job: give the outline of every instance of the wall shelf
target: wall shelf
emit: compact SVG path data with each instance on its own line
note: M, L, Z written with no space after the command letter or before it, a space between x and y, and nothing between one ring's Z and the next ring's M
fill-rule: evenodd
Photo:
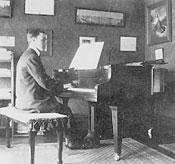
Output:
M0 106L7 106L9 104L14 105L14 54L12 52L8 52L8 50L6 54L6 52L0 54ZM1 129L5 127L5 119L2 115L0 118L0 127Z

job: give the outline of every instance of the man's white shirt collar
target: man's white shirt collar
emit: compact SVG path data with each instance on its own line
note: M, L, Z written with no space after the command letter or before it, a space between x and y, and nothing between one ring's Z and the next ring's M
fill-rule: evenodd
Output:
M38 56L40 56L40 51L35 47L31 45L28 47L32 49L37 53Z

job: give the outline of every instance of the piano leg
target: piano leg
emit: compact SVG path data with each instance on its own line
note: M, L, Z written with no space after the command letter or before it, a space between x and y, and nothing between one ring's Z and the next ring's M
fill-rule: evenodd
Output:
M120 158L121 152L122 138L121 131L122 127L121 123L122 123L121 113L117 107L118 106L109 106L112 112L112 120L113 128L114 144L114 150L115 154L114 159L118 161Z
M90 148L99 147L100 143L100 141L98 137L97 137L98 135L96 134L95 121L95 103L89 102L88 101L90 112L89 110L88 129L88 133L84 138L84 144L81 146L85 148ZM66 107L68 107L68 104L69 98L65 98L64 96L63 101L63 105Z
M96 105L91 102L89 102L89 110L90 108L88 123L88 133L85 137L84 140L87 145L86 146L90 148L91 147L95 147L99 146L100 142L97 136L95 126L95 106L93 105Z

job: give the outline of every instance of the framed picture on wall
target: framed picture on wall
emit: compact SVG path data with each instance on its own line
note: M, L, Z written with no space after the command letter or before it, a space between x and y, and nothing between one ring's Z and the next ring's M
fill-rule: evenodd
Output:
M92 36L79 36L79 46L80 46L85 43L90 43L88 44L95 42L96 41L96 37Z
M164 49L162 48L158 48L160 49L155 49L155 60L163 60L164 58Z
M56 0L41 0L43 1L39 0L25 0L25 14L31 14L46 15L54 15L54 8L55 6L54 1Z
M136 44L137 38L136 37L126 36L121 36L120 39L120 51L130 51L128 52L134 51L132 52L136 51Z
M151 5L146 8L147 14L147 44L149 45L153 45L165 42L171 41L171 24L172 26L171 17L171 0L164 0L157 3Z
M98 25L111 26L124 27L124 14L123 12L101 11L97 10L83 9L79 8L77 9L76 10L76 23L87 24L94 25Z
M11 18L12 16L12 0L0 0L0 17L4 17Z
M53 56L53 31L49 29L40 29L45 32L46 36L46 42L47 44L45 50L40 53L42 53L42 57L46 57ZM32 28L28 29L27 30L27 34L28 32L28 31L34 29Z

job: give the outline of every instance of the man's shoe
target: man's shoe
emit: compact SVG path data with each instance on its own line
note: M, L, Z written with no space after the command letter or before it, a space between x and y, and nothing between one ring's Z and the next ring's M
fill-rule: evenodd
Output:
M74 138L69 137L65 137L65 146L70 149L74 150L77 149L81 149L82 148L82 144L81 141L77 140L72 139Z

